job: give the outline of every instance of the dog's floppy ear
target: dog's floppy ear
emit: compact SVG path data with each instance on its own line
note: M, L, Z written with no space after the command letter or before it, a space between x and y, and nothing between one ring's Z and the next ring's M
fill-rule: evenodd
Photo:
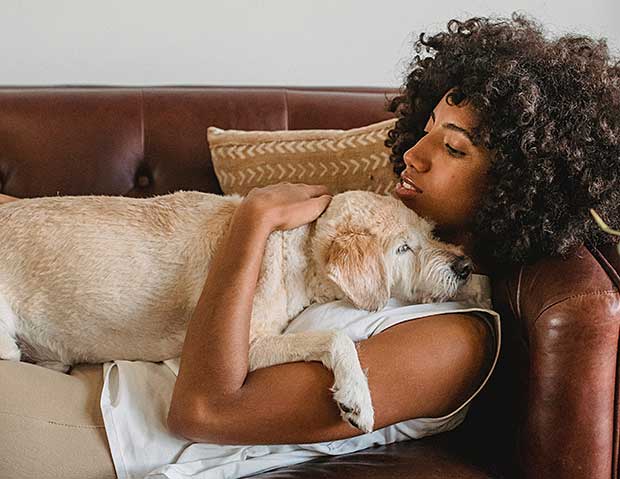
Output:
M334 282L357 308L369 311L377 311L384 307L389 298L389 288L387 270L381 247L376 236L368 233L346 232L338 235L329 247L327 255L326 268L328 278Z

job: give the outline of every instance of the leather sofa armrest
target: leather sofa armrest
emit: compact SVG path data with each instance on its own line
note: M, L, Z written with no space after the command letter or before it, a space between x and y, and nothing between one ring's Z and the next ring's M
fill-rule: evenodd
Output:
M615 267L620 265L615 255L609 263L604 254L613 255L613 246L604 252L583 246L568 259L547 259L533 265L520 267L512 276L494 284L494 306L502 316L507 359L502 383L511 396L503 409L504 415L512 414L515 436L512 443L515 465L520 471L517 477L534 478L611 478L617 470L618 442L617 410L618 396L618 326L620 318L620 298Z

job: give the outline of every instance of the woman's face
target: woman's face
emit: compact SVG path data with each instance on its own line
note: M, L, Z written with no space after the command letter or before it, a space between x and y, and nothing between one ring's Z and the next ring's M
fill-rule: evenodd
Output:
M449 105L446 101L447 92L436 106L425 127L426 134L412 147L404 153L405 170L401 174L411 179L422 192L411 193L398 184L393 194L410 208L420 215L436 222L438 233L444 232L450 234L468 231L468 225L484 192L490 156L489 150L481 146L475 146L462 130L470 131L477 123L476 111L464 101L457 105Z

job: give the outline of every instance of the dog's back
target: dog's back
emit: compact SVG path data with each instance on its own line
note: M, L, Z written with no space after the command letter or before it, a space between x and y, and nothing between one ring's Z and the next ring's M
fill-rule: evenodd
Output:
M7 334L17 339L26 355L32 361L57 361L67 364L82 362L101 362L113 359L137 359L158 361L179 355L187 323L200 294L217 240L224 232L241 197L218 195L193 191L179 191L173 194L143 199L108 196L71 196L25 199L0 206L0 337ZM0 358L4 354L0 340Z

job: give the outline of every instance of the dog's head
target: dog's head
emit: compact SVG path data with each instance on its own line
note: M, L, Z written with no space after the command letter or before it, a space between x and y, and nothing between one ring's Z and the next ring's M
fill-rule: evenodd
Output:
M433 236L434 223L421 217L393 197L364 191L348 191L334 196L326 210L315 222L312 249L315 262L323 272L357 308L375 312L385 307L390 295L411 303L434 301L444 301L454 296L470 277L471 261L465 257L461 247L437 241Z

